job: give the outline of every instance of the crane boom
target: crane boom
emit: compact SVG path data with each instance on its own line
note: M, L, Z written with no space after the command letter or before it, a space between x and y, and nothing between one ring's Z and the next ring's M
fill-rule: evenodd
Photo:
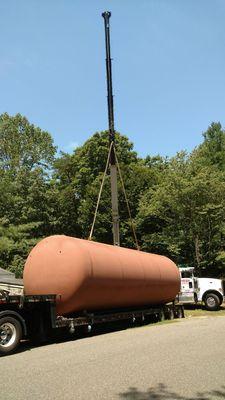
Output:
M113 231L113 244L119 246L120 244L119 219L118 200L117 168L114 147L115 138L114 119L113 93L112 84L112 68L111 63L110 40L110 25L109 20L112 14L108 11L101 14L104 19L105 31L106 60L107 86L108 112L109 136L110 145L112 143L110 154L110 170L111 192L112 213Z

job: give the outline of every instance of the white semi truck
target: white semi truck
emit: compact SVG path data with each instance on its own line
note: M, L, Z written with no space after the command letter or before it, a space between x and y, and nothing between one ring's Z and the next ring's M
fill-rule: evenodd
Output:
M190 267L188 268L179 268L181 276L181 290L179 296L179 301L185 304L200 304L204 303L207 310L213 311L218 310L224 299L225 294L224 289L224 283L221 279L207 278L201 278L194 276L194 268Z

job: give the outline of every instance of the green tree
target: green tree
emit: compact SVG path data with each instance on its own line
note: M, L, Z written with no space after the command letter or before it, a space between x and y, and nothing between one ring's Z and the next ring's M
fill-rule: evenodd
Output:
M50 134L31 124L30 124L26 118L19 114L10 117L7 113L5 113L0 116L0 168L3 170L8 170L12 173L17 173L22 167L30 170L38 166L46 168L53 162L56 148L53 144L52 138Z
M0 117L0 266L15 272L17 276L21 276L26 256L33 245L41 238L55 233L87 238L90 232L97 199L109 148L108 132L97 132L71 155L63 153L55 160L56 149L50 134L29 123L27 119L19 114L13 117L3 113ZM203 275L220 276L225 274L225 132L219 123L212 123L203 135L204 141L190 154L181 152L171 159L159 156L148 156L144 159L138 158L133 149L133 145L126 136L116 133L116 149L131 211L140 241L143 250L164 254L174 259L179 264L194 265ZM112 243L112 229L110 179L107 175L97 218L93 239L101 242ZM118 178L121 245L128 247L134 247L127 210L121 183Z
M60 224L60 228L64 233L85 238L87 238L89 234L96 204L99 189L106 163L109 149L109 143L108 132L97 132L71 155L63 153L60 158L55 161L55 178L58 183L58 190L60 194L60 207L61 211ZM107 177L96 223L95 236L96 240L112 243L110 192L109 180ZM116 146L118 158L122 166L124 165L128 166L138 161L137 156L133 149L133 144L125 137L116 132ZM122 192L120 186L118 191Z
M51 181L51 169L56 149L50 134L29 123L27 119L19 114L11 117L7 114L0 115L0 234L1 238L0 253L0 262L3 268L15 269L16 275L21 275L22 267L29 250L40 237L47 235L54 231L55 224L55 208L56 202L53 196L53 185Z
M198 146L192 154L192 157L198 165L205 166L213 167L222 171L225 171L225 132L222 128L221 124L219 122L215 123L213 122L203 134L204 142Z
M166 255L171 257L179 264L184 264L195 267L202 273L208 273L212 276L221 275L225 273L225 265L223 261L223 250L225 243L224 237L225 219L225 176L223 172L219 172L207 167L201 168L196 174L196 167L190 157L184 153L180 153L176 157L172 159L160 184L155 188L148 190L143 196L139 205L139 212L137 218L137 222L139 230L142 234L142 241L144 249Z

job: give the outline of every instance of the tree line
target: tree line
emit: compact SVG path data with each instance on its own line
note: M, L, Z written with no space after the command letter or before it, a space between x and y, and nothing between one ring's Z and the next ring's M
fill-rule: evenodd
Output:
M11 116L4 112L0 117L0 266L15 273L18 278L22 276L24 263L31 248L43 237L54 234L63 234L81 238L88 238L93 218L98 194L106 163L109 146L107 131L97 132L81 146L75 149L71 155L64 152L58 154L51 135L30 123L25 117L19 114ZM219 122L213 122L203 134L202 143L191 152L182 151L170 158L158 155L141 158L133 149L133 145L126 136L116 132L116 147L139 243L142 250L168 256L181 266L194 266L199 276L225 277L225 132ZM112 244L110 179L107 175L96 221L93 240ZM119 197L121 245L127 247L134 248L134 244L125 200L120 181L119 183Z

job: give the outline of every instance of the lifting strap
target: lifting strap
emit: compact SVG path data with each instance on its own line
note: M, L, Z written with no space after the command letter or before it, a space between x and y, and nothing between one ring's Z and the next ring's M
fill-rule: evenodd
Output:
M106 164L102 180L99 192L96 206L93 220L90 232L88 239L88 240L92 240L93 232L97 215L98 210L100 201L103 188L109 164L109 162L111 151L113 144L113 142L111 142L109 150Z
M130 207L129 202L126 191L123 178L122 175L119 162L118 161L117 155L115 147L114 146L114 150L116 161L116 162L118 169L120 179L124 195L124 196L126 203L129 216L130 224L134 239L137 250L140 250L140 247L138 243L136 232L132 217Z
M115 147L112 141L111 143L108 154L106 165L103 176L99 192L96 206L93 220L88 240L92 240L93 233L97 215L98 210L102 193L103 188L107 172L108 169L110 156L112 148L113 147L114 152L119 175L124 195L126 203L129 216L130 224L134 239L134 240L137 250L140 250L140 246L139 246L136 233L135 228L131 214L130 206L125 187L124 182L121 171L117 155Z

